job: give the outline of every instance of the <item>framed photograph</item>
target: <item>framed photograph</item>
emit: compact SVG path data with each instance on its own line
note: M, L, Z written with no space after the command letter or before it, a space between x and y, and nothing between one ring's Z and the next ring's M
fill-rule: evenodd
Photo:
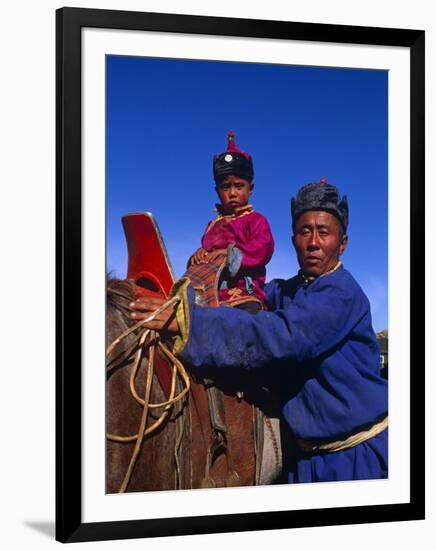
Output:
M424 287L420 270L424 257L424 31L71 8L57 10L57 385L56 539L69 542L424 519ZM297 355L298 332L304 320L288 317L318 284L331 291L326 275L356 289L366 310L358 314L340 298L323 313L323 297L312 303L316 314L305 343L326 339L333 342L315 354ZM165 339L144 329L133 301L149 304L150 297L164 308L176 308L178 332ZM219 369L222 355L247 358L247 368ZM286 289L295 280L295 290L273 308L268 288ZM245 259L257 245L267 251L258 266ZM235 227L242 219L240 233L220 241L219 227ZM196 335L201 320L210 311L214 329ZM375 370L370 373L358 366L370 351ZM195 297L182 285L187 268ZM289 335L280 337L282 318L288 319ZM238 325L237 338L226 337L233 321ZM207 364L200 377L189 364ZM268 332L278 336L271 356ZM281 344L292 359L285 370ZM159 373L159 363L171 365L168 373ZM230 373L231 390L219 376ZM259 242L253 228L263 223ZM245 335L256 326L257 339ZM155 349L145 362L142 352ZM225 305L214 312L204 306Z

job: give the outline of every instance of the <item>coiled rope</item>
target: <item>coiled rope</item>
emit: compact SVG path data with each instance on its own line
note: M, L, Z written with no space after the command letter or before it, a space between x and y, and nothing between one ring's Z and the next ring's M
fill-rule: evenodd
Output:
M190 379L182 364L160 339L159 335L154 331L145 328L137 334L137 349L131 371L129 384L132 397L143 407L138 433L133 435L122 435L106 434L107 440L118 442L130 442L137 441L125 476L118 493L124 493L128 486L145 437L153 432L164 422L175 403L179 401L190 391ZM154 358L157 346L172 364L172 376L169 399L161 403L150 403L154 369ZM106 352L107 357L122 340L154 319L161 313L171 307L175 307L181 298L176 295L165 303L148 317L127 329L108 346ZM148 362L144 395L143 400L138 394L135 387L135 381L141 360L147 351ZM164 408L159 417L154 423L147 427L149 409ZM176 394L177 374L181 378L183 383L181 391Z

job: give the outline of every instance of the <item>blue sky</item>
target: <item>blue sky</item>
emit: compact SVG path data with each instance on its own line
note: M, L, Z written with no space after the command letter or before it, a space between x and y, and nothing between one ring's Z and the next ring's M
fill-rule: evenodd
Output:
M200 238L208 221L213 218L216 198L212 173L212 156L225 150L227 132L231 127L235 132L237 146L253 155L255 189L250 203L268 218L275 238L275 253L267 268L267 278L288 278L296 273L298 266L290 241L290 199L301 185L324 177L348 197L350 207L349 244L342 258L345 267L351 271L370 299L375 330L387 329L388 225L387 212L388 190L388 74L384 71L208 61L159 59L138 57L107 56L107 269L123 279L127 274L127 250L120 217L128 212L151 211L161 230L176 277L182 276L187 259L200 244Z

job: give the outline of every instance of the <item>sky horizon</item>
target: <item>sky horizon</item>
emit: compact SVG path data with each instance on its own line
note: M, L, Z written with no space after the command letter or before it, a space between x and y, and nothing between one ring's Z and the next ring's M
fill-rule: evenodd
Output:
M369 297L375 331L388 329L388 76L386 71L226 62L107 56L107 269L120 278L126 277L127 250L120 217L128 212L151 211L160 228L176 278L184 273L187 258L200 246L200 239L209 220L215 217L214 207L217 200L212 173L212 157L226 149L228 129L234 129L236 145L253 156L255 188L250 203L269 220L275 241L275 253L267 268L267 279L292 277L299 268L291 243L290 200L303 184L325 177L348 198L350 208L349 243L341 260Z

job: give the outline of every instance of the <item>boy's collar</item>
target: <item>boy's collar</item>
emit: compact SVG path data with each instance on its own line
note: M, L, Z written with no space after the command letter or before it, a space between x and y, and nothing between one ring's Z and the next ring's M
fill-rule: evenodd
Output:
M233 214L225 214L225 213L221 204L216 204L215 211L218 212L219 217L236 217L242 214L251 212L253 210L253 206L249 204L240 207L236 207Z

